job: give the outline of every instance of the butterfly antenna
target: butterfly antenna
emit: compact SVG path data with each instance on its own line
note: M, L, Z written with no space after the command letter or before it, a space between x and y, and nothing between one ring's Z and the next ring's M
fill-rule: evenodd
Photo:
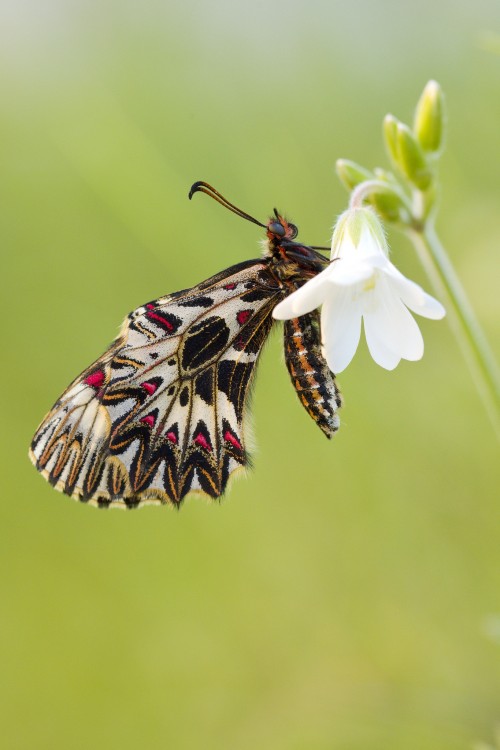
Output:
M266 226L254 218L231 203L214 188L208 183L201 181L197 181L192 186L189 192L189 199L191 199L196 192L201 192L207 194L219 203L241 217L263 228L267 228Z

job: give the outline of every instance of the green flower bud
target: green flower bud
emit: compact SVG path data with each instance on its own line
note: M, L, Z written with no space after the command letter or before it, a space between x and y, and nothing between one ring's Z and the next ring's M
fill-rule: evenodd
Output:
M383 220L392 223L402 221L407 214L407 211L399 196L395 193L391 192L375 192L367 198L371 204Z
M442 145L444 126L444 107L443 96L441 88L436 81L431 80L426 85L417 105L414 122L413 130L420 145L424 151L432 153L438 152Z
M395 166L399 166L399 151L397 134L399 121L392 115L388 114L384 119L383 126L385 140L388 153L391 160Z
M365 181L373 179L373 173L372 173L351 160L338 159L336 163L336 170L339 178L345 187L349 190L351 190L361 183Z
M432 181L432 173L428 166L427 160L423 151L409 127L400 122L397 127L398 159L398 165L405 175L415 186L421 190L427 189L430 185Z

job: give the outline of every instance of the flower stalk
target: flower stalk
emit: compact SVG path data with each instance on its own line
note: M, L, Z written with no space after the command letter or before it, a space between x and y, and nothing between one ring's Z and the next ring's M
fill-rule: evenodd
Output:
M495 432L500 441L500 371L487 339L475 315L464 290L445 249L439 239L432 221L427 221L422 232L410 229L407 233L413 244L420 260L436 293L444 302L448 312L448 319L463 355L466 360Z

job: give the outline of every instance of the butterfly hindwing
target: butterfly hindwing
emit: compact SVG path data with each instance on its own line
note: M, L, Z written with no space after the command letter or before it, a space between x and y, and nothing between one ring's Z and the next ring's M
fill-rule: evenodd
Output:
M261 261L247 261L214 276L196 287L151 302L139 308L128 316L117 339L107 352L70 385L41 424L33 440L30 456L37 467L56 488L79 499L98 505L134 506L144 503L180 503L188 492L199 491L217 498L223 493L230 476L249 463L244 434L244 410L258 357L272 325L271 311L284 294Z

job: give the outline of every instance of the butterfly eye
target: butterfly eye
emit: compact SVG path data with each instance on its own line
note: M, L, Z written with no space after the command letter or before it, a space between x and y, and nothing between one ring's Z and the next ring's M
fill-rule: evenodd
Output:
M280 237L286 236L285 235L285 229L281 223L279 222L271 222L268 226L268 230L272 233Z

